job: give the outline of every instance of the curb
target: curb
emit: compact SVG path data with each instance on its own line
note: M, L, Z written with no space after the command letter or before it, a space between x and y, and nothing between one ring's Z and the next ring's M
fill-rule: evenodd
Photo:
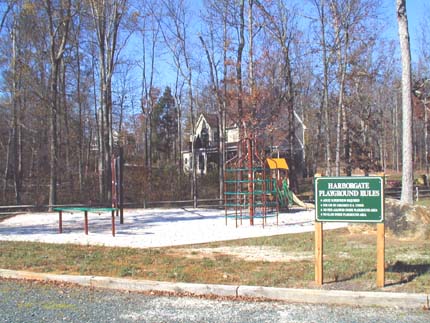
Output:
M62 275L0 269L0 277L8 279L17 279L32 280L50 282L58 282L69 283L83 286L116 290L124 290L136 292L148 292L153 291L179 293L191 293L195 295L211 295L225 297L249 297L300 303L364 306L393 307L412 309L421 309L429 307L429 295L421 293L417 294L413 293L372 292L334 290L306 289L279 288L269 287L224 285L162 282L143 280L134 280L128 279L97 276L88 276Z

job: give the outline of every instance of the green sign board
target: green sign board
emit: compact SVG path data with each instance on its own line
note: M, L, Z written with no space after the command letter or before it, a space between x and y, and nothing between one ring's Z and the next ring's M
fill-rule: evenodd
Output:
M384 202L383 177L363 177L321 177L315 178L315 213L316 221L321 222L370 222L379 223L384 221Z

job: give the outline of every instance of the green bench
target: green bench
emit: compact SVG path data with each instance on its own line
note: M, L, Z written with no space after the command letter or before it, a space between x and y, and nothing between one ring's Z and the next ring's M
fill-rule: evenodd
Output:
M63 223L62 225L63 220L62 218L63 212L69 213L82 212L84 213L84 230L86 235L88 235L88 213L96 213L100 214L102 213L111 212L112 230L112 236L115 236L115 213L117 210L117 208L108 208L86 207L55 207L57 208L53 208L53 210L59 212L59 233L61 234L63 230Z

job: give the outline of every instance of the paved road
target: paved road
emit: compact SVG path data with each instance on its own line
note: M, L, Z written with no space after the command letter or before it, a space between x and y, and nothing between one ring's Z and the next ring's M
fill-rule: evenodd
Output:
M366 308L297 304L290 304L279 302L254 302L215 300L181 297L156 296L105 290L96 290L87 288L7 280L0 279L0 322L15 323L24 322L28 323L35 322L149 322L155 323L186 322L230 322L246 323L279 322L291 323L330 322L354 323L367 322L394 322L399 323L430 322L430 311L415 311L396 309Z

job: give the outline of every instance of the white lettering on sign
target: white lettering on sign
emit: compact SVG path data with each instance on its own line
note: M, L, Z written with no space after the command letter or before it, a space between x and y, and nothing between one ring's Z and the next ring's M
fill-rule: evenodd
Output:
M364 182L362 183L328 183L328 189L343 189L341 190L350 189L369 189L369 184L368 182Z
M330 190L330 185L331 184L336 184L336 183L329 183L328 187L329 189L329 190L319 190L318 195L320 197L360 197L358 196L365 197L379 197L380 195L380 191L376 190L365 190L367 189L359 190ZM358 183L360 184L369 184L367 183ZM368 189L368 185L367 186Z

